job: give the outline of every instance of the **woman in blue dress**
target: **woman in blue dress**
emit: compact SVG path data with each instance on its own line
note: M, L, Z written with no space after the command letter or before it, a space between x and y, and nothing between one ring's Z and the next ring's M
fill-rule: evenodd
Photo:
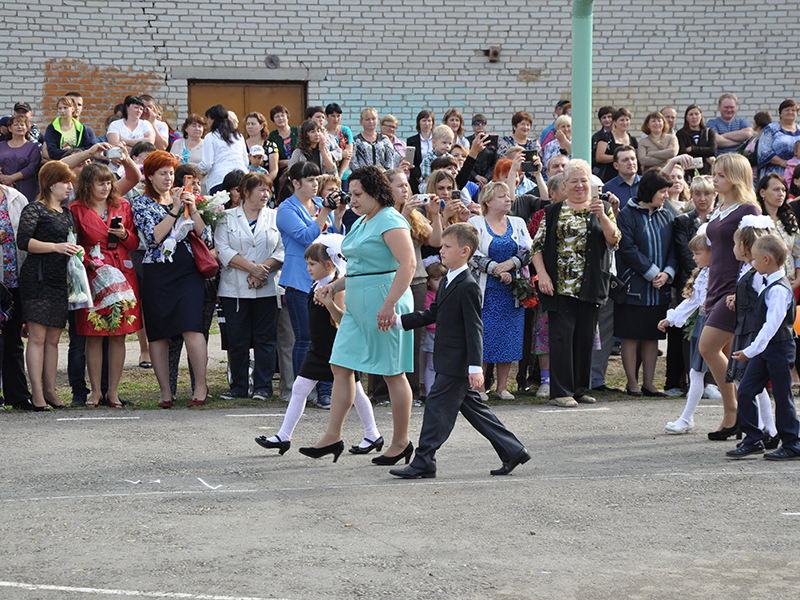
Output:
M770 124L765 127L758 141L758 158L759 178L774 172L783 176L786 168L787 162L794 157L794 143L800 139L800 129L795 122L798 115L798 103L791 99L782 102L779 107L779 121Z
M479 199L484 215L471 217L468 222L478 229L480 244L471 262L484 295L482 314L484 328L483 341L483 365L496 364L498 372L496 393L500 399L510 400L515 398L506 388L511 362L521 360L524 328L524 307L515 300L510 288L512 279L520 276L520 270L529 263L530 257L531 240L524 220L518 217L508 216L512 203L508 185L502 182L493 182L484 187ZM485 401L485 390L480 391Z
M415 271L416 260L408 223L393 207L394 201L389 181L375 166L369 166L354 170L349 179L352 209L361 216L353 225L342 243L342 253L347 260L347 276L317 290L316 294L322 296L346 289L346 309L336 336L330 361L334 377L330 419L326 434L315 446L300 449L301 453L314 458L334 454L334 462L343 450L342 427L355 395L355 373L359 371L382 375L389 389L393 418L393 440L385 454L374 458L372 463L392 466L404 457L408 464L414 448L407 436L413 395L404 373L413 371L413 331L401 331L394 327L396 314L403 314L413 311L413 298L409 287Z

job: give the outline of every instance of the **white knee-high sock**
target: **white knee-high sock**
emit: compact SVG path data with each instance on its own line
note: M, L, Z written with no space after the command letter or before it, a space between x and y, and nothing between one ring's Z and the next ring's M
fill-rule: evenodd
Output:
M290 441L293 431L303 414L306 403L306 398L317 382L317 381L298 376L295 380L292 387L292 397L287 407L284 419L280 430L275 438L270 438L271 441Z
M681 417L687 424L691 421L694 412L702 396L704 388L704 379L705 373L690 369L689 376L689 389L687 393L687 402Z
M354 405L364 428L364 435L365 439L375 441L381 436L376 425L373 408L371 402L366 394L360 381L356 381L356 387ZM365 447L370 444L363 442Z
M424 374L426 390L426 396L429 394L434 382L435 378L435 372L433 364L433 353L426 353L427 357L425 372Z
M758 407L759 421L759 428L766 431L771 437L777 435L777 431L773 414L771 400L765 388L756 397Z

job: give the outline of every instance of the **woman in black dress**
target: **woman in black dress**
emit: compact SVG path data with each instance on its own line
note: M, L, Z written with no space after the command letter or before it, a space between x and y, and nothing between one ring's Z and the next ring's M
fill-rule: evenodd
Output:
M67 165L59 161L50 161L39 172L40 192L36 199L23 209L19 221L17 244L20 250L29 252L20 271L19 286L23 317L27 323L29 332L26 357L31 384L33 406L39 411L49 410L48 405L58 409L64 407L56 393L55 385L58 356L58 343L68 315L67 263L70 256L75 255L82 247L67 242L67 234L75 228L72 213L62 205L72 191L75 174Z
M208 393L206 381L207 349L203 325L204 278L196 266L187 232L183 227L176 233L174 225L187 209L192 230L205 240L210 237L210 229L206 227L195 204L195 196L191 191L173 187L175 169L178 163L175 157L165 151L156 151L149 155L142 166L145 180L145 194L132 203L134 222L147 247L143 262L143 284L140 289L145 324L154 370L159 383L161 408L172 408L173 402L169 381L168 342L173 335L182 335L195 373L194 395L188 406L204 406Z

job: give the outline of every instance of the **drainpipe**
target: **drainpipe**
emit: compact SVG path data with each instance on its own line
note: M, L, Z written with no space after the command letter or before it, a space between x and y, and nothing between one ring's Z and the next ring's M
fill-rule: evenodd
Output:
M592 106L592 68L593 0L573 0L572 11L572 90L571 94L572 108L572 157L584 159L591 164Z

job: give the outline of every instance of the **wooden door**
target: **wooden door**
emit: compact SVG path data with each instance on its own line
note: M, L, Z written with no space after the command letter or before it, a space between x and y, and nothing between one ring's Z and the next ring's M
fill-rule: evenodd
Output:
M270 129L274 129L274 125L269 119L269 110L279 103L290 110L289 124L298 126L302 123L306 107L306 82L219 81L211 81L189 80L189 111L204 116L206 110L215 104L222 104L227 109L236 113L240 121L240 130L244 131L243 122L249 112L260 112L267 118Z

